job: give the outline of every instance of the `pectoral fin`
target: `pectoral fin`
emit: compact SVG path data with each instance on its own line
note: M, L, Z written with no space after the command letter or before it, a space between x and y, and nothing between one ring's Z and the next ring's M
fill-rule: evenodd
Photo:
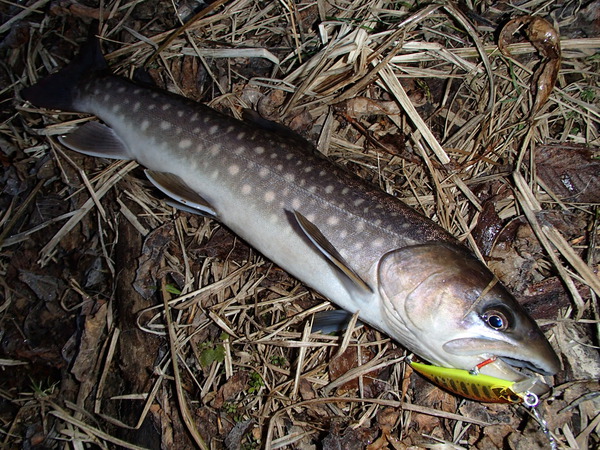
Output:
M351 313L343 310L330 310L328 311L322 311L315 313L312 325L311 332L315 333L318 332L325 334L340 332L346 330L353 316ZM361 321L356 321L356 327L362 325Z
M145 174L152 184L162 192L173 200L173 202L167 202L171 205L185 211L216 218L217 216L215 209L204 199L187 185L179 176L168 173L149 170L145 170Z
M58 140L64 145L74 151L90 156L114 159L122 159L127 160L132 159L128 148L118 135L109 127L98 122L88 122L71 133L59 136Z
M350 266L341 255L317 227L298 211L294 211L294 216L301 229L309 239L321 252L324 256L348 277L355 285L368 292L372 292L371 288Z

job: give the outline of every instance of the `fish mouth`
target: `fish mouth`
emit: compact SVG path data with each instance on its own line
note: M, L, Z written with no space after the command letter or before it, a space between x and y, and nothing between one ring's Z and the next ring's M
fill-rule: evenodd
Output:
M464 338L450 341L443 345L444 351L459 356L476 356L495 359L495 361L482 367L481 372L488 375L511 381L520 381L525 378L531 377L536 374L546 376L554 375L560 368L560 361L552 349L548 346L543 345L533 346L526 353L522 347L505 342L492 340L484 338Z
M514 369L523 374L528 371L546 376L555 375L556 371L553 372L537 365L533 361L517 359L513 357L503 356L499 356L498 358L503 361Z

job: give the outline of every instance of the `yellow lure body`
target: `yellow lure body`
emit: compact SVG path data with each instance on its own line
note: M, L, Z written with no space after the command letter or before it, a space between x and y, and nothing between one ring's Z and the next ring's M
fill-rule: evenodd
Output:
M509 381L479 373L473 374L466 370L442 367L414 362L409 363L412 368L436 384L455 394L471 399L483 402L502 403L519 403L523 401L528 392L517 392L514 381Z

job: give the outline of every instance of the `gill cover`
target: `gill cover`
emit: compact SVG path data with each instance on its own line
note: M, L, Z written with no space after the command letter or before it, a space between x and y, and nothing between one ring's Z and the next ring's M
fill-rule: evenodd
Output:
M431 330L440 323L439 313L449 314L445 321L450 324L460 320L474 304L479 294L493 277L489 270L487 275L479 270L473 271L473 262L478 262L459 246L449 244L436 243L407 247L390 252L380 260L378 277L380 289L397 313L409 320L411 325L421 331Z

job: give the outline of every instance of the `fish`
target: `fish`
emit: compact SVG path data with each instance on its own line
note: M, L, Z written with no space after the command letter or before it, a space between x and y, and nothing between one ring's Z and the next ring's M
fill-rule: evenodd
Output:
M515 383L525 379L552 375L560 370L560 360L537 324L483 263L447 231L406 204L320 155L308 141L281 131L282 125L267 126L259 120L241 121L192 100L150 86L140 85L110 72L97 38L87 40L70 64L21 91L21 98L40 108L93 114L102 121L91 121L58 139L67 148L90 156L136 161L144 167L147 177L176 207L215 218L276 264L350 314L358 313L359 320L379 330L424 360L441 367L469 370L487 361L480 373Z

